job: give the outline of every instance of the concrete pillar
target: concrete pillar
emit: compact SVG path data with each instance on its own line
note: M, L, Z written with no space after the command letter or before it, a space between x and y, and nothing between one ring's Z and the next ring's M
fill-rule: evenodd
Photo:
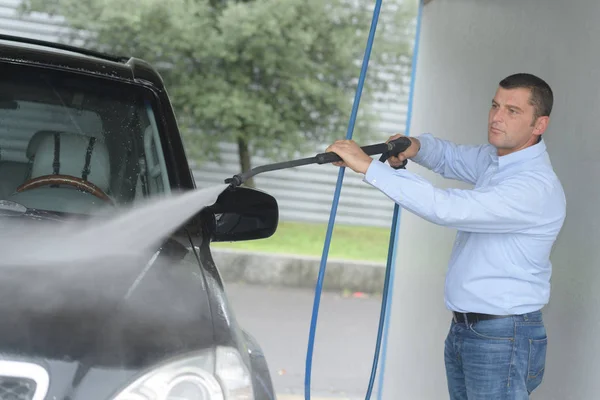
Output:
M600 86L600 3L595 0L564 1L560 0L432 0L424 8L411 135L426 132L461 143L485 143L488 110L499 80L514 72L529 72L541 76L553 87L555 102L549 130L544 136L555 169L565 189L568 205L566 222L551 257L554 266L550 304L544 310L549 338L546 374L542 385L532 398L548 400L593 400L600 396L600 384L595 367L600 365L600 212L600 134L599 130ZM383 399L439 400L448 398L443 360L443 345L451 317L443 302L445 272L455 232L430 224L403 210L398 248L383 392ZM421 174L440 187L462 187L455 182L446 181L412 163L408 168Z

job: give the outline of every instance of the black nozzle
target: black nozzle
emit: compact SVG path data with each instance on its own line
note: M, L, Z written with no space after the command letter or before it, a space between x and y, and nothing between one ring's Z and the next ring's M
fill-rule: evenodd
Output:
M242 177L238 174L230 178L225 179L225 183L227 183L231 185L232 187L236 187L240 186L243 182L243 181Z

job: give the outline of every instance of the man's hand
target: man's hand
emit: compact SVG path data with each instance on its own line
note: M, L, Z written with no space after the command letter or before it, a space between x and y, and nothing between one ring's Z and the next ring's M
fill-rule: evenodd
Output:
M326 152L334 152L344 161L340 162L334 162L333 164L340 167L350 167L354 172L365 174L371 163L373 161L371 157L364 152L353 140L339 140L330 145L326 150Z
M392 156L387 160L390 165L395 168L400 167L405 160L413 157L417 154L420 149L420 143L418 139L411 137L408 138L411 140L411 146L407 148L404 152L400 153L396 156ZM397 134L390 137L386 142L387 143L400 137L406 136L402 134Z

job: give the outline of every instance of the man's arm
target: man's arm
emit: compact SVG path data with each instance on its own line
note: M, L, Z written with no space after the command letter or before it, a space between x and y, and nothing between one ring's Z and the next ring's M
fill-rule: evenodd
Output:
M545 205L550 197L551 187L546 178L531 172L527 172L509 179L497 186L474 190L442 189L435 188L431 183L416 174L406 170L395 170L379 161L373 161L366 170L365 181L381 191L404 208L432 223L464 231L495 233L512 232L559 221L564 211L560 210L550 216L545 211Z
M420 149L416 155L411 160L416 163L435 172L448 179L452 179L475 184L480 174L489 162L490 147L486 145L462 145L453 143L449 141L437 138L430 134L423 134L417 137L420 144Z

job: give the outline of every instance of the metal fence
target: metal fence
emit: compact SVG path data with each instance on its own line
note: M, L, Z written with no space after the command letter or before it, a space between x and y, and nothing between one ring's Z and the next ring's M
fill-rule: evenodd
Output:
M326 222L329 218L338 172L338 168L331 166L308 165L287 170L269 172L255 177L255 183L257 187L268 192L276 197L280 206L282 220L317 222ZM345 224L390 227L394 204L384 195L364 182L359 175L347 168L336 217L336 223ZM40 14L19 18L16 11L21 2L20 0L0 0L0 33L24 36L44 40L59 41L68 31L60 17L50 17ZM404 131L407 107L406 84L393 83L389 91L377 97L381 100L373 106L379 115L379 121L376 128L383 142L389 135ZM223 183L224 179L240 172L236 145L222 142L222 163L207 162L192 170L198 187L203 187ZM255 155L252 159L253 166L269 163L273 161ZM323 152L327 144L316 148L314 152Z

